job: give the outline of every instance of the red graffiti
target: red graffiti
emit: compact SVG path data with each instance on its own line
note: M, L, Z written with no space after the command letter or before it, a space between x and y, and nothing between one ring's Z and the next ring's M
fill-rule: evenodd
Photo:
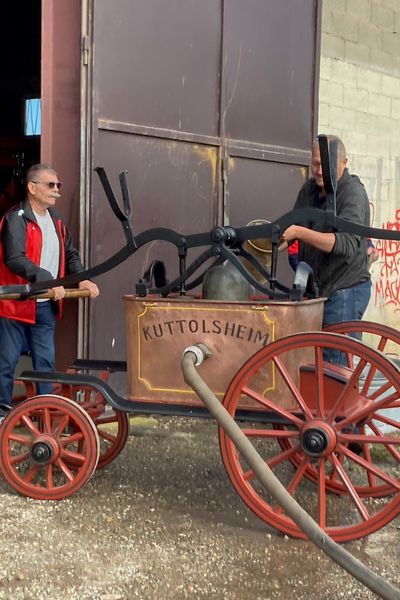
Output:
M381 269L375 284L374 297L374 303L376 307L389 306L393 306L395 311L400 310L400 242L389 240L376 240L375 245L379 253ZM395 213L395 217L394 221L388 221L381 226L383 229L390 230L400 231L400 208Z

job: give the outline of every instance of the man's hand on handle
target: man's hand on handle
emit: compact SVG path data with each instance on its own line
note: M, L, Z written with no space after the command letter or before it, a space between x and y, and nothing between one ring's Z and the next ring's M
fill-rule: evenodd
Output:
M96 298L99 294L99 290L96 284L93 282L89 280L84 280L79 283L79 289L84 289L89 291L89 295L90 299L92 299Z
M57 301L63 299L65 295L65 288L62 286L59 286L52 288L53 292L52 297L53 300Z

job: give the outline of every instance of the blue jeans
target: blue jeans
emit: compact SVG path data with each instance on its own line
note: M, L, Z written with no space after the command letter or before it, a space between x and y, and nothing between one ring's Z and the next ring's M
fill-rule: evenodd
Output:
M28 324L0 316L0 406L10 407L11 403L14 381L14 375L15 369L22 352L28 347L32 360L34 370L49 372L55 370L55 345L54 341L55 327L55 318L50 301L36 303L36 324ZM53 383L38 383L36 387L38 394L47 394L53 391Z
M346 321L361 320L364 314L369 302L371 294L371 281L369 280L353 287L339 290L330 295L324 305L323 322L323 327L334 324ZM346 364L345 355L339 351L332 349L324 349L324 360L339 364ZM358 337L356 333L352 337Z

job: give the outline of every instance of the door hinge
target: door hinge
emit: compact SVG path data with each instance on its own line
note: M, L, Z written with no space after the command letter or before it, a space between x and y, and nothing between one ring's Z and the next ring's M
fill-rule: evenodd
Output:
M89 36L83 36L82 39L82 62L84 66L87 66L89 62L90 43Z

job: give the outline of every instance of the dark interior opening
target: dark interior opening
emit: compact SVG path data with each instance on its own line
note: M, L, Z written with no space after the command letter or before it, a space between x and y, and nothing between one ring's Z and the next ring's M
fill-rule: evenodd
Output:
M0 52L3 57L0 81L0 215L24 197L23 179L28 167L40 161L40 141L41 119L40 112L41 68L41 0L13 0L2 4L2 33L0 37Z

